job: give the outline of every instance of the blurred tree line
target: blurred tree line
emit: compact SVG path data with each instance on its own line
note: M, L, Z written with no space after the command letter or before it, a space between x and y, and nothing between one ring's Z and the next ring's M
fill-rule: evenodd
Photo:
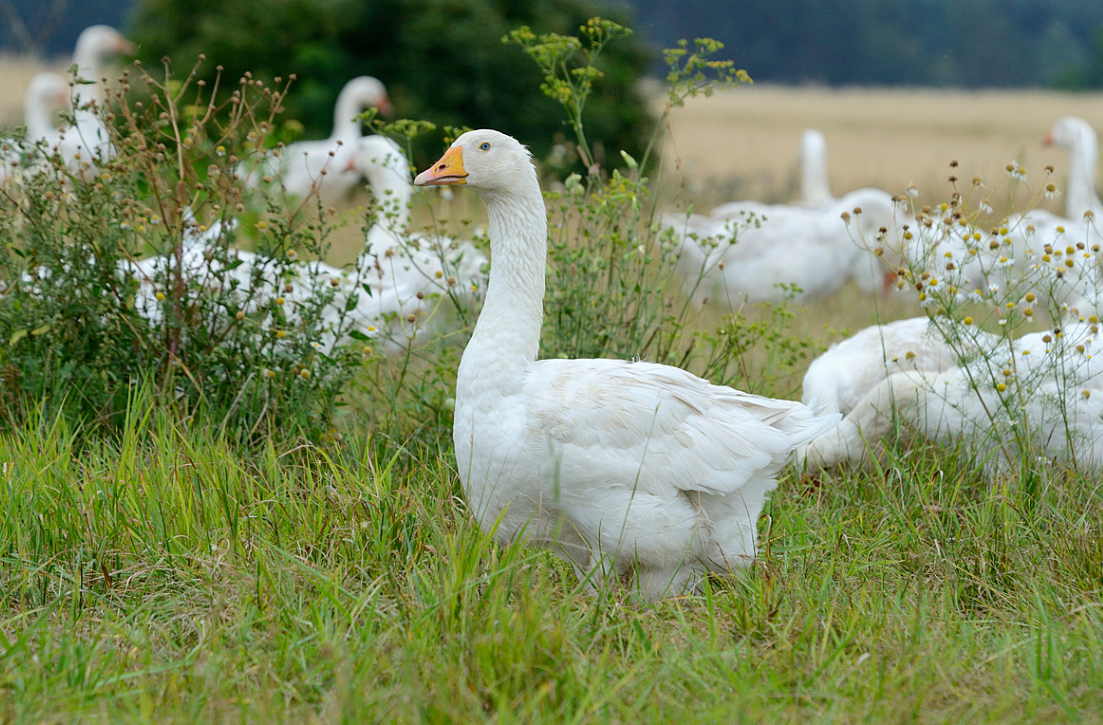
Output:
M334 102L345 81L360 75L373 75L385 83L398 117L427 120L439 125L491 127L513 135L532 145L535 154L545 155L557 134L566 130L562 109L540 91L541 75L537 66L516 47L503 44L502 37L524 23L539 33L554 32L577 35L579 26L596 14L630 25L632 21L627 7L597 0L139 0L131 27L132 39L140 44L142 60L150 63L170 54L177 73L183 73L205 52L204 77L212 78L219 63L232 83L246 70L263 79L296 74L286 116L302 121L311 136L327 136L332 125ZM618 149L637 154L652 125L635 82L652 61L648 48L635 36L611 45L598 64L604 74L587 111L588 132L610 145L608 160L619 159ZM438 145L423 150L426 163L440 151Z
M1103 87L1103 0L769 0L632 0L638 11L637 28L654 41L665 45L679 38L706 35L725 42L731 55L756 80L787 83L915 85L919 86L1000 87L1024 86Z

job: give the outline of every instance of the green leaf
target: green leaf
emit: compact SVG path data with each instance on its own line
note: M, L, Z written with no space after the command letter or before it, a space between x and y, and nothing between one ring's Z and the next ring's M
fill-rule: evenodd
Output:
M11 337L9 342L9 346L13 346L21 339L29 334L30 330L28 329L23 329L15 332Z

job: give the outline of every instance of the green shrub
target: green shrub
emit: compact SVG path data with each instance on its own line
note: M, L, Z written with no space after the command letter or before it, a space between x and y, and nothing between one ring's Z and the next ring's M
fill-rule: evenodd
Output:
M75 171L43 144L25 145L21 173L0 188L0 369L2 373L0 425L16 423L32 406L62 407L76 419L113 428L120 423L136 384L151 384L184 416L206 419L242 438L271 433L320 435L330 428L337 396L360 363L360 353L337 348L329 354L312 344L325 335L342 336L348 321L325 316L335 296L327 284L313 287L284 308L281 287L298 275L306 257L323 255L332 223L312 199L290 208L261 196L264 219L234 177L239 158L270 130L283 95L244 78L227 101L215 104L207 87L190 75L182 85L166 69L164 82L141 72L125 73L113 107L98 112L112 135L113 156ZM243 265L234 246L245 241L255 244L262 253L247 275L232 273ZM214 238L203 241L200 262L185 262L185 248L203 235ZM152 255L164 263L136 275L135 261ZM145 85L145 101L128 101L131 83Z

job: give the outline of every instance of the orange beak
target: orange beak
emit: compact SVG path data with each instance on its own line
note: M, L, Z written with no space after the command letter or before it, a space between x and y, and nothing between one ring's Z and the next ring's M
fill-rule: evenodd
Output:
M137 54L137 46L130 40L120 37L116 44L116 52L121 55L126 56L132 56Z
M463 165L462 148L457 146L448 149L438 162L428 169L419 174L414 180L414 184L418 186L441 185L463 185L468 174Z
M394 113L394 108L388 97L384 96L377 106L380 114L385 117L391 117Z
M1053 145L1053 140L1052 133L1048 133L1041 141L1042 146L1049 147Z

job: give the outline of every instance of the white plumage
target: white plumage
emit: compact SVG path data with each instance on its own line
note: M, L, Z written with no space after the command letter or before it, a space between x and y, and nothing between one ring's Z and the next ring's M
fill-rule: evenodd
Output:
M989 475L1017 467L1022 453L1007 432L1001 441L992 434L991 414L1002 420L1007 431L1007 409L1016 410L1021 401L1024 418L1015 420L1020 431L1027 430L1030 442L1055 463L1093 470L1103 468L1103 354L1103 345L1087 324L1078 324L1065 327L1058 341L1044 342L1045 333L1027 334L1014 343L1014 364L1000 359L1001 351L991 350L975 363L938 372L899 372L888 377L865 394L838 426L821 436L799 453L810 469L830 467L842 462L863 460L868 453L875 457L895 430L895 421L901 421L927 439L946 444L962 443ZM1015 369L1014 377L1004 377L1000 369ZM1001 395L1013 400L1006 408L1001 401ZM995 387L1001 382L1008 387L1002 394ZM1075 345L1085 345L1084 353L1077 352ZM985 359L994 361L990 368Z
M184 236L178 264L163 255L124 265L123 273L141 281L135 309L153 322L161 321L161 302L157 301L153 279L164 279L170 268L178 266L185 281L219 290L238 289L242 295L259 280L268 294L255 296L246 311L275 296L283 296L288 319L296 319L296 307L319 289L335 288L338 297L325 310L324 321L330 331L318 341L327 351L344 338L331 334L343 318L367 336L377 337L388 328L386 350L391 353L401 348L405 340L439 327L446 317L427 318L440 296L452 295L465 300L470 299L473 287L481 290L485 257L469 242L459 242L443 237L409 234L407 230L412 189L406 159L397 145L381 136L369 136L352 145L357 172L368 177L381 207L368 234L359 268L337 268L319 261L302 262L293 278L280 277L271 257L235 249L232 256L242 263L224 269L217 259L207 259L211 244L226 243L225 236L233 229L216 222L203 232L191 226ZM352 295L358 297L354 307L345 307ZM406 320L410 314L416 316L413 323ZM362 287L371 287L370 296Z
M815 129L806 129L802 135L800 150L801 194L801 204L811 208L823 208L832 205L837 199L831 194L828 172L828 162L826 140L822 132Z
M7 138L0 141L9 148L0 150L0 184L13 177L21 166L31 160L29 156L30 148L41 141L48 152L57 146L61 136L55 125L55 114L69 105L69 87L64 78L55 73L46 72L37 74L33 77L24 94L24 119L26 127L26 141L21 144Z
M899 211L889 195L873 188L854 191L826 207L819 208L739 202L714 209L709 217L697 215L664 215L661 221L680 240L681 254L677 271L685 282L686 292L698 306L710 303L732 310L744 301L779 300L787 294L778 285L796 284L802 291L798 299L823 297L853 279L865 292L883 293L886 273L879 260L863 246L875 244L880 228L896 228ZM845 211L850 222L842 218Z
M335 104L332 134L324 140L294 142L278 152L269 150L260 162L253 167L254 160L243 162L239 168L239 174L249 186L257 186L265 175L279 179L286 193L301 198L305 197L316 188L319 197L325 202L335 201L349 194L360 180L360 175L348 167L356 151L352 148L362 136L361 123L356 117L368 108L378 108L389 111L390 105L384 85L376 77L362 76L348 81L341 91Z
M457 385L454 436L459 473L473 515L501 544L521 539L572 560L581 575L616 575L650 599L695 589L705 571L726 572L754 559L758 514L778 472L795 448L832 425L837 416L819 416L800 403L762 398L711 384L673 366L605 360L536 360L542 317L546 247L546 212L529 152L511 137L483 129L461 135L441 161L416 179L415 184L463 183L479 190L488 207L493 263L486 302L460 366Z
M847 415L864 395L891 374L909 371L940 372L955 366L953 352L937 332L929 329L929 318L924 316L869 327L834 345L813 361L804 377L802 387L802 401Z

